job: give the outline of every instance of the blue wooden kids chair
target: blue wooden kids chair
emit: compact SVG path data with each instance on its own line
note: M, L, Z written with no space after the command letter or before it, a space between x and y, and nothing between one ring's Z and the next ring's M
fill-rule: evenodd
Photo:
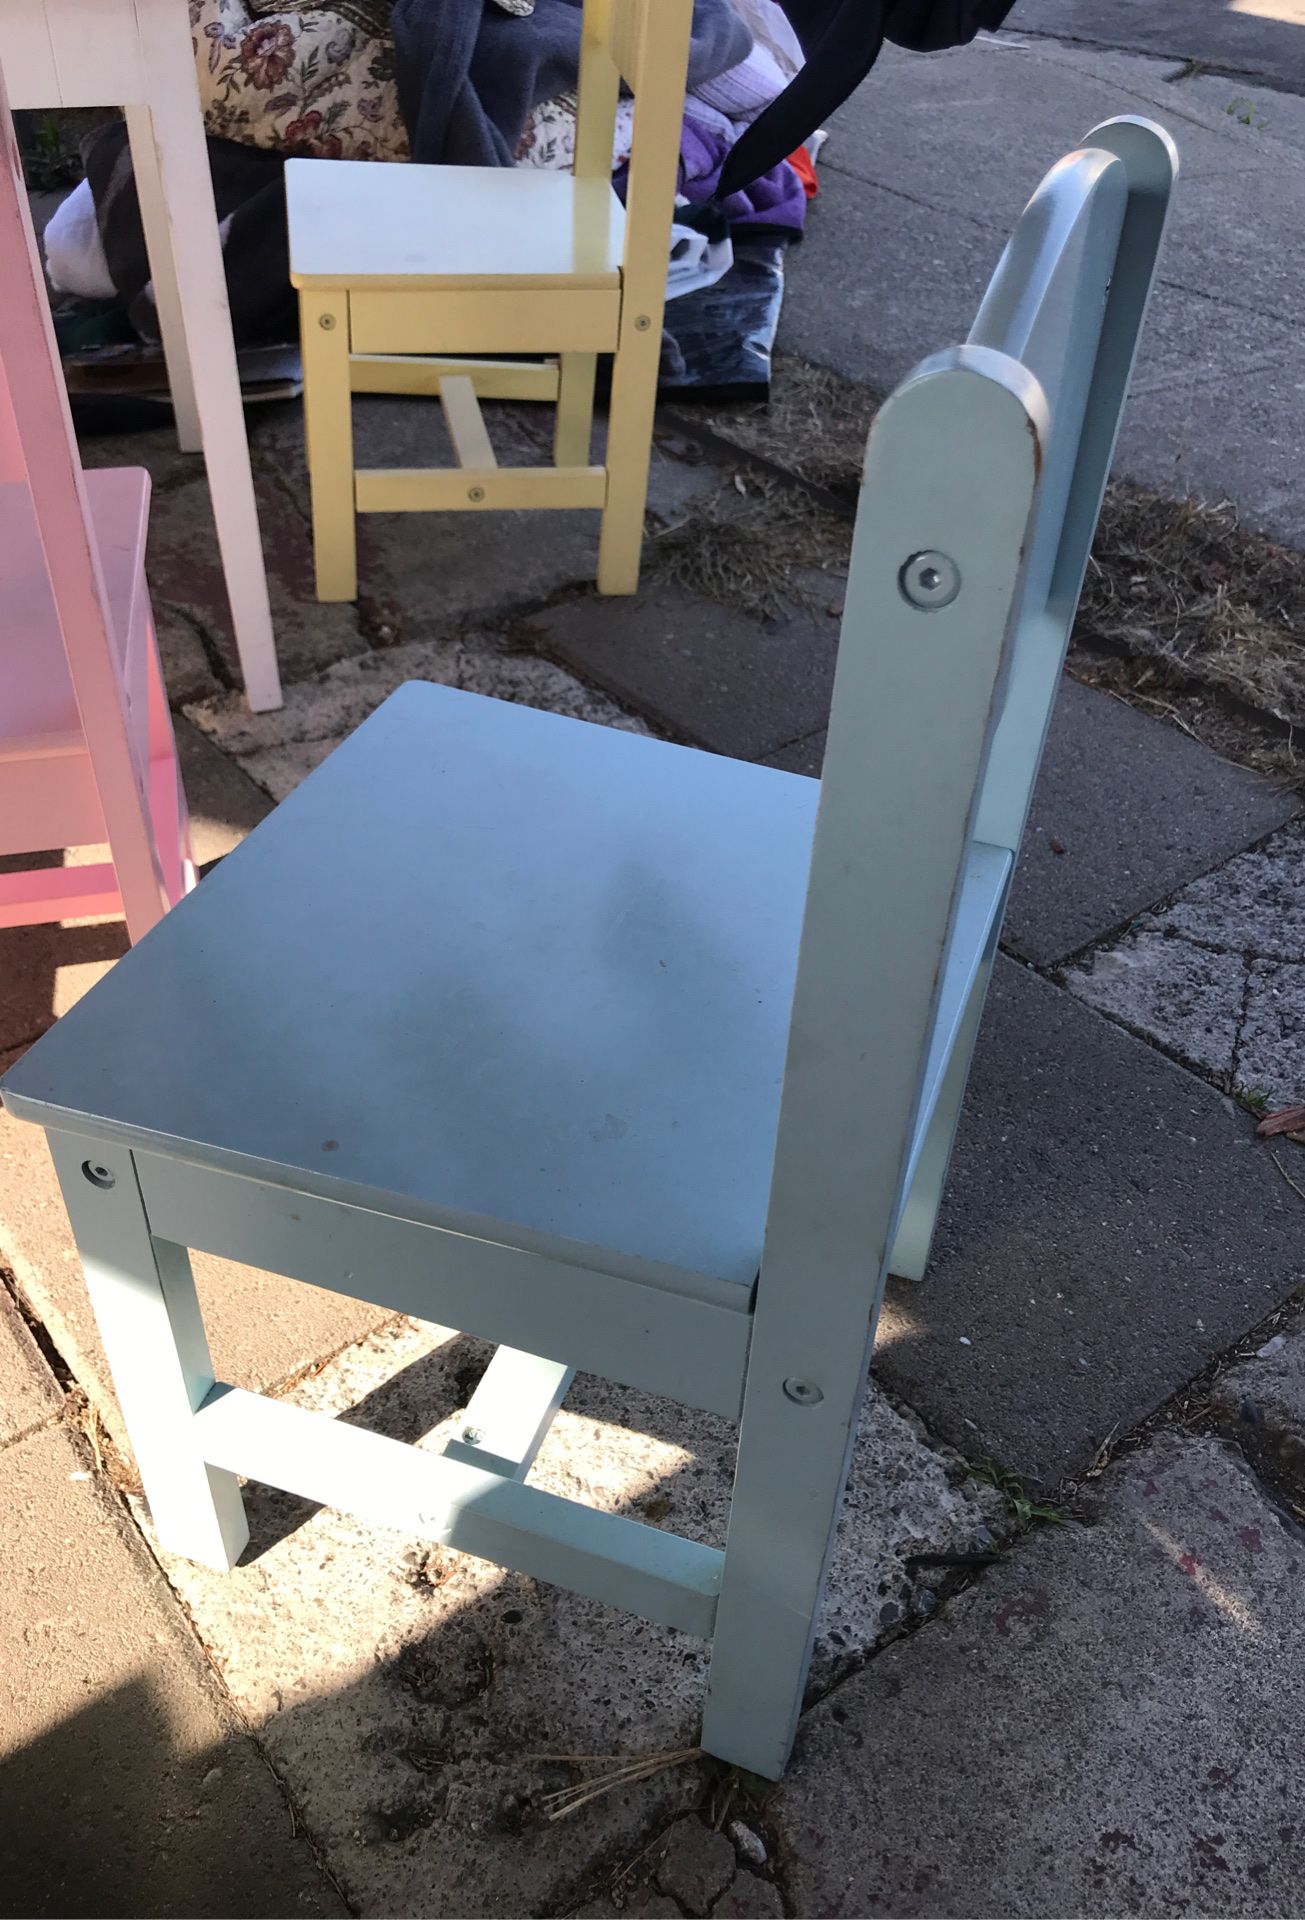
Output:
M923 363L883 406L870 439L822 782L421 683L403 687L16 1065L3 1089L13 1112L46 1127L158 1535L170 1550L224 1568L246 1545L240 1474L479 1556L714 1640L702 1744L720 1758L777 1777L789 1753L885 1275L922 1273L1002 914L1116 435L1175 173L1170 140L1144 120L1108 122L1052 170L1014 231L966 344ZM437 1455L214 1381L187 1256L194 1247L502 1342L448 1452ZM532 1487L530 1462L575 1366L742 1421L732 1510L724 1552Z

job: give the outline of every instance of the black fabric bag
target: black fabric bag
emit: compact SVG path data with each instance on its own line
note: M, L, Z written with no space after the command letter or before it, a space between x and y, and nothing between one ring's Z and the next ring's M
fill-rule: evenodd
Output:
M722 196L741 189L795 151L862 83L878 56L885 38L912 51L935 51L970 42L980 30L994 30L1003 23L1015 0L780 0L802 46L807 63L781 95L770 104L740 138L726 160L718 191Z

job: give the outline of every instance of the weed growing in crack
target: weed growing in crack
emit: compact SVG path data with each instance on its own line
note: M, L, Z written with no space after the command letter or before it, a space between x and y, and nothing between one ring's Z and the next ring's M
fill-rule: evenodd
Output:
M1068 1524L1067 1515L1060 1509L1050 1504L1033 1499L1025 1490L1017 1477L994 1461L989 1459L971 1465L970 1476L991 1485L1002 1495L1020 1527L1025 1528L1035 1525L1049 1525L1062 1526Z

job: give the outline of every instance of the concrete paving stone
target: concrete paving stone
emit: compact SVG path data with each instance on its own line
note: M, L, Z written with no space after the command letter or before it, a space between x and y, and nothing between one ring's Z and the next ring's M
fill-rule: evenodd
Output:
M0 982L4 982L0 1005L0 1052L12 1056L36 1039L127 951L128 941L122 920L97 919L76 924L0 929Z
M827 717L840 624L822 610L796 608L787 616L764 621L716 602L699 599L673 583L653 584L634 599L619 602L588 596L531 616L525 627L532 643L646 715L655 725L683 739L740 758L758 758L796 732L822 724Z
M1069 968L1065 982L1073 993L1203 1071L1222 1077L1231 1089L1256 1090L1274 1106L1298 1102L1305 1086L1305 839L1296 823L1253 850L1201 876L1155 912L1143 916L1116 946L1086 955L1082 965Z
M1149 397L1174 393L1176 408L1193 386L1205 381L1237 381L1239 387L1289 359L1294 327L1279 316L1232 299L1221 299L1163 277L1157 282L1149 308L1124 415L1126 423L1133 407ZM1135 440L1124 446L1116 460L1116 475L1158 487L1164 463L1153 460L1148 466ZM1214 453L1227 451L1219 444Z
M1240 952L1254 958L1305 963L1305 829L1295 824L1269 839L1261 849L1246 852L1197 878L1144 924L1225 951Z
M713 1906L712 1913L719 1920L782 1920L785 1911L779 1890L775 1884L745 1868L739 1870L731 1884Z
M1299 1518L1305 1520L1305 1336L1299 1316L1294 1317L1278 1332L1270 1336L1252 1356L1225 1371L1214 1384L1211 1395L1224 1420L1232 1426L1242 1446Z
M840 170L832 157L821 169L820 192L801 247L794 251L786 268L786 289L778 336L778 347L884 394L924 355L965 339L1005 238L998 227L980 226L968 216L944 212Z
M1305 87L1305 29L1296 0L1247 0L1247 4L1226 7L1208 0L1168 0L1163 8L1138 7L1135 0L1022 0L1006 25L1014 36L1040 34L1114 49L1129 48L1178 61L1193 60L1256 76L1269 84L1280 81L1298 89Z
M1107 695L1067 679L1061 684L1012 894L1004 938L1013 951L1046 967L1119 926L1185 883L1291 819L1301 802L1261 777L1228 763L1180 731Z
M1095 951L1066 971L1064 984L1079 1000L1121 1021L1134 1032L1158 1043L1185 1064L1214 1077L1230 1091L1245 1002L1249 964L1241 955L1216 952L1156 933L1134 934L1112 948Z
M929 1271L921 1284L893 1283L883 1315L875 1366L881 1378L940 1433L974 1457L990 1455L1027 1480L1048 1485L1086 1468L1108 1433L1129 1430L1294 1291L1305 1278L1305 1208L1254 1139L1251 1121L1222 1095L1026 968L1003 957L995 973Z
M1294 325L1293 308L1300 296L1300 272L1294 245L1305 209L1305 157L1292 151L1282 165L1259 165L1252 171L1203 173L1191 178L1180 172L1160 271L1166 284L1205 295L1222 323L1227 308L1244 311L1252 324L1269 318L1290 329ZM1244 330L1240 336L1249 350L1256 334ZM1185 136L1180 124L1170 127L1179 141ZM1258 136L1240 130L1253 147Z
M286 688L284 706L276 712L251 715L241 695L229 694L188 708L188 718L253 780L279 802L398 686L411 679L424 679L635 732L647 732L646 724L550 661L539 659L496 634L471 632L443 642L415 642L357 656Z
M131 1454L43 1131L17 1121L0 1108L0 1261L12 1271L22 1295L47 1329L59 1354L91 1399L123 1454ZM285 1380L350 1343L387 1317L378 1307L208 1256L195 1256L194 1267L217 1377L258 1391ZM17 1055L0 1056L1 1072Z
M1299 1691L1298 1597L1305 1574L1305 1546L1237 1458L1217 1443L1165 1434L1102 1480L1096 1525L1045 1529L1024 1541L920 1633L889 1648L805 1716L790 1773L768 1802L793 1912L812 1915L893 1916L1200 1914L1283 1917L1297 1913L1305 1856L1294 1701Z
M0 1666L6 1678L0 1697L0 1913L6 1915L338 1915L346 1911L317 1867L275 1780L228 1708L162 1578L130 1524L65 1429L55 1425L0 1453Z
M1203 111L1238 121L1239 116L1250 116L1240 130L1252 137L1251 150L1259 157L1288 147L1305 154L1305 99L1300 94L1275 90L1272 82L1278 75L1266 75L1268 85L1255 81L1248 85L1218 74L1191 73L1174 86L1187 108L1194 103Z
M1014 218L1046 169L1023 161L1021 148L1008 166L1010 217L988 222L843 171L837 146L822 169L822 190L803 245L791 262L779 339L784 349L883 393L927 355L965 338ZM1180 420L1194 384L1236 380L1239 393L1269 363L1290 365L1295 325L1280 307L1293 296L1280 263L1256 269L1273 282L1275 307L1268 312L1239 297L1237 268L1225 253L1219 270L1208 237L1190 260L1170 245L1142 340L1129 408L1147 393L1177 392L1172 409L1157 402L1149 413ZM1143 483L1155 485L1168 478L1167 455L1147 457L1145 435L1122 440L1118 469ZM1213 471L1237 471L1227 434L1214 433L1208 443L1195 443ZM1254 231L1265 187L1246 184L1244 217ZM1205 208L1194 208L1190 219L1203 236ZM834 304L827 298L830 284L840 284L843 296ZM849 280L848 259L865 262ZM1247 510L1263 511L1253 496Z
M196 864L200 869L231 851L272 809L270 797L199 729L179 713L173 723L190 816L192 844Z
M736 1875L737 1861L733 1846L722 1833L715 1831L701 1819L690 1816L674 1822L655 1854L654 1877L662 1892L673 1897L687 1913L705 1917Z
M826 729L821 729L793 740L760 757L762 764L818 778L822 770L826 740Z
M1259 1091L1274 1109L1305 1103L1305 966L1256 961L1250 964L1244 1016L1237 1044L1235 1071L1237 1085Z
M171 420L164 424L143 427L127 433L80 432L78 445L83 466L88 469L111 467L144 467L149 471L155 495L203 476L205 471L203 454L181 451Z
M474 619L500 615L535 604L568 587L592 581L596 569L599 514L587 511L524 513L366 514L359 518L359 581L363 601L374 603L402 643L447 638ZM359 464L446 465L451 458L437 402L368 396L355 401L355 449ZM297 405L256 426L254 445L263 485L274 468L281 488L307 514L307 480L302 451L302 423ZM678 518L696 498L717 486L719 474L712 466L673 457L660 443L653 448L648 507L653 523ZM501 463L542 464L547 458L549 422L543 409L490 406L485 411ZM305 519L294 549L308 565L312 546ZM318 610L305 579L302 592L305 620ZM339 654L323 654L311 664L321 666Z
M1089 955L1083 965L1068 969L1064 983L1076 996L1199 1071L1211 1074L1231 1091L1252 1092L1275 1108L1300 1103L1305 1094L1305 965L1248 960L1240 954L1215 951L1177 937L1146 931L1131 935L1115 947Z
M1161 491L1235 501L1250 524L1305 546L1296 454L1305 426L1305 391L1294 340L1301 299L1295 239L1305 207L1305 174L1299 144L1242 125L1211 101L1165 82L1161 62L1039 42L1020 49L1007 38L940 55L886 57L835 119L805 245L792 256L780 340L785 349L883 392L925 355L964 337L1011 222L1044 169L1092 120L1123 110L1157 114L1176 133L1186 166L1121 437L1116 470ZM1238 434L1227 433L1226 395L1238 394ZM1004 137L1014 122L1022 129L1018 142Z
M967 214L938 209L842 171L834 158L822 170L821 196L806 236L789 269L779 340L783 349L884 393L926 355L965 339L1012 223L982 225ZM1238 390L1270 361L1286 364L1295 340L1290 322L1247 306L1167 284L1156 289L1140 351L1131 408L1146 394L1178 394L1171 408L1158 399L1148 415L1181 420L1193 384L1237 380ZM1172 454L1148 454L1145 435L1122 441L1118 470L1151 486L1169 478ZM1196 443L1211 472L1237 471L1225 434L1214 433L1210 443ZM1022 204L1040 178L1038 168L1025 168L1012 195ZM1247 505L1258 517L1267 510L1256 495ZM829 301L829 287L840 285L840 300ZM1173 256L1166 254L1166 276L1175 271ZM848 260L864 263L849 277Z
M190 700L201 699L221 690L228 682L225 665L221 677L215 670L206 647L197 615L161 597L150 581L152 604L161 667L169 701L175 708Z
M758 1867L765 1864L768 1856L764 1841L756 1831L741 1820L734 1820L726 1827L726 1833L734 1845L739 1859L747 1866Z
M623 1888L619 1908L614 1900L600 1900L585 1904L575 1910L576 1920L680 1920L683 1911L676 1901L664 1895L641 1888L627 1892Z
M604 1796L556 1826L538 1821L538 1794L583 1777L583 1771L539 1756L656 1753L695 1742L707 1655L702 1643L483 1563L253 1485L245 1490L253 1538L243 1564L223 1576L164 1555L165 1567L225 1682L297 1801L332 1871L359 1912L463 1915L553 1912L590 1899L604 1872L640 1853L654 1827L697 1804L702 1784L691 1768ZM917 1551L962 1551L1002 1526L994 1491L965 1479L957 1457L923 1442L918 1424L873 1395L865 1410L818 1643L816 1674L824 1683L853 1662L914 1604L904 1560ZM719 1544L723 1538L735 1448L731 1424L582 1376L548 1434L531 1476L533 1484ZM294 1402L434 1449L454 1430L490 1350L439 1328L407 1321L373 1334L287 1393Z
M1190 378L1180 377L1158 389L1139 388L1126 407L1117 454L1116 471L1169 497L1192 497L1213 505L1232 500L1245 524L1293 547L1305 549L1305 506L1300 485L1299 449L1305 440L1305 375L1297 354L1249 360L1241 367ZM1236 393L1235 431L1230 430L1229 391Z
M63 1398L54 1377L0 1276L0 1449L6 1448L61 1412Z
M963 214L1004 235L1042 175L1064 154L1068 142L1120 112L1142 113L1166 126L1180 147L1181 177L1164 263L1164 276L1249 303L1245 276L1290 271L1286 263L1257 243L1262 219L1287 223L1305 188L1300 147L1223 110L1242 98L1225 79L1220 100L1172 83L1175 62L1002 37L925 57L888 48L862 87L831 119L821 165L907 197L921 209ZM1259 118L1300 109L1291 95L1260 94ZM939 166L939 147L953 143L968 156L965 166ZM1276 206L1265 210L1264 181L1273 172ZM1007 138L1012 111L1019 111L1020 140Z
M289 682L362 650L366 643L359 630L357 609L352 604L320 604L313 590L311 541L301 506L276 476L256 468L255 487L278 658L283 678ZM152 593L163 614L170 607L185 620L199 623L219 652L230 685L239 685L239 670L207 485L202 473L185 484L162 490L152 502L147 566ZM182 679L168 681L174 702L188 698Z
M1059 691L1008 911L1003 939L1009 950L1042 966L1053 966L1107 934L1297 814L1300 799L1227 762L1177 730L1107 695L1065 678ZM819 729L760 757L768 764L818 777L823 759L824 733ZM1305 885L1292 877L1293 864L1305 871L1291 838L1277 863L1266 919L1282 895L1298 901L1305 929ZM1265 883L1260 866L1252 866L1236 895L1252 910Z
M924 57L887 46L865 83L828 122L829 142L821 153L821 167L833 166L941 208L1002 228L1014 221L1037 182L1074 142L1103 121L1123 113L1144 114L1166 126L1180 146L1184 185L1198 178L1220 177L1235 199L1247 189L1231 176L1259 171L1271 162L1299 172L1301 158L1290 142L1270 140L1223 109L1240 95L1236 85L1220 80L1221 97L1190 92L1172 82L1176 61L1021 39L1017 32ZM971 161L964 167L939 167L938 154L943 141L963 149ZM1019 100L1019 141L1010 140L1010 113ZM1267 115L1282 96L1263 96Z

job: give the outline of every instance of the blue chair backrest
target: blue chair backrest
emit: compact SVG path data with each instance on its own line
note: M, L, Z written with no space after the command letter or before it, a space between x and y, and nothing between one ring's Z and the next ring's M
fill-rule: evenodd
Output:
M1105 123L1051 170L1027 206L996 269L969 337L969 344L1001 352L1020 362L1040 382L1047 409L1040 490L1029 540L1020 616L1014 633L1005 710L992 748L977 825L978 838L1017 850L1113 455L1177 164L1172 142L1162 130L1140 119L1126 118Z
M1053 170L1030 202L1002 256L967 343L924 362L883 405L870 435L833 700L785 1076L758 1309L796 1288L818 1329L822 1296L884 1273L956 1006L958 968L975 969L965 939L995 941L1075 612L1154 273L1177 159L1167 135L1145 121L1124 118L1103 125Z

